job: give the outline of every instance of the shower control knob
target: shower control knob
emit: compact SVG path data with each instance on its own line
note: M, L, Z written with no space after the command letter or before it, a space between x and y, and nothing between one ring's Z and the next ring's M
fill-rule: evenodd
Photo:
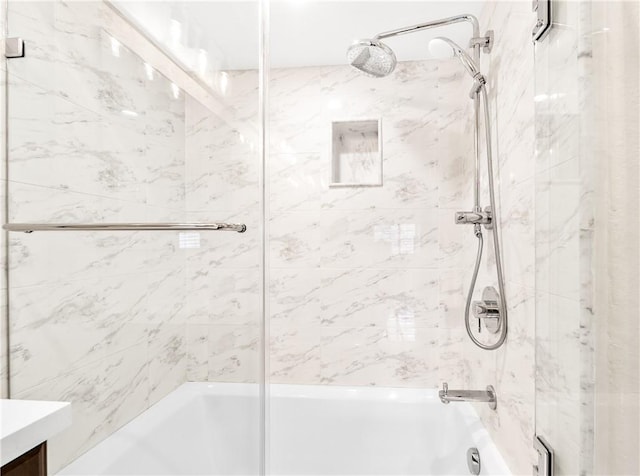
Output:
M487 225L491 224L492 217L490 211L460 211L455 213L455 222L458 224L478 224Z
M472 312L474 317L484 322L486 328L491 332L496 333L499 331L501 324L501 314L499 294L493 287L489 286L484 289L482 299L481 301L472 301Z

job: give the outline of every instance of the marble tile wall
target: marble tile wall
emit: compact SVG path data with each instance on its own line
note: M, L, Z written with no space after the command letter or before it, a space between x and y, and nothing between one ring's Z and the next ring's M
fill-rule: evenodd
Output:
M436 387L459 359L460 327L447 295L458 270L465 266L465 230L453 226L453 209L459 202L470 201L469 188L460 188L471 171L470 152L473 140L466 119L470 111L470 100L458 90L466 88L464 73L455 61L401 62L393 76L382 79L367 78L348 66L278 69L270 71L269 244L270 371L272 383ZM360 120L381 117L382 129L383 187L331 188L331 121Z
M592 394L595 410L593 448L585 446L580 456L593 454L594 474L640 474L640 341L639 309L640 305L640 222L637 211L640 200L640 169L637 161L640 156L640 33L640 5L636 2L612 1L595 1L586 5L587 10L582 16L590 15L588 33L592 55L579 54L592 81L583 85L592 106L585 114L590 128L582 136L586 144L593 145L593 151L588 157L592 172L598 179L584 184L594 191L591 203L594 213L592 261L590 280L583 279L582 292L589 291L594 300L580 299L588 305L592 303L591 313L586 314L592 324L596 353L594 361L596 379Z
M535 197L534 51L530 33L535 20L529 3L515 1L487 2L480 17L481 31L495 30L495 44L490 55L483 55L482 69L487 77L492 123L494 158L496 165L498 219L501 225L500 233L509 319L509 334L505 345L493 352L483 351L464 341L464 362L468 369L467 386L474 388L483 388L490 383L495 386L499 401L497 411L492 411L484 405L477 405L477 409L513 474L530 474L534 458L531 442L534 434L535 379L535 270L536 266L535 239L536 212ZM495 285L493 238L485 234L487 246L487 259L481 273L480 287L489 284Z
M185 181L188 191L185 204L189 221L221 221L247 224L246 233L201 234L198 246L186 250L186 285L187 299L185 313L187 328L187 378L191 381L258 382L262 374L260 363L262 358L260 342L262 334L261 321L261 218L259 178L258 127L254 122L257 117L258 97L258 76L254 72L230 74L226 99L235 106L235 113L219 116L196 100L187 97L186 110L186 151L188 159L185 170Z
M270 364L272 382L349 385L435 386L459 364L460 328L443 297L464 265L464 232L452 225L455 205L471 198L465 184L471 172L468 156L472 145L468 118L470 101L456 92L463 86L463 73L454 61L401 64L394 79L378 81L363 76L345 66L272 70L270 89L270 153L268 161L269 252ZM242 241L232 238L221 247L209 250L189 250L187 273L188 303L188 376L189 380L255 381L258 328L254 316L259 302L258 235L258 162L254 159L255 135L235 130L198 102L186 100L187 155L202 157L201 161L187 162L187 208L191 217L221 216L246 222L251 226ZM331 189L331 121L382 117L384 187ZM227 98L241 117L256 117L258 101L257 71L230 72ZM445 342L446 350L434 348L434 342ZM398 98L398 80L404 88Z
M185 94L103 28L103 20L110 10L101 2L9 2L9 34L25 38L27 57L9 62L8 100L11 122L8 139L9 161L9 222L131 222L182 221L186 218L185 193ZM11 395L15 398L64 400L73 402L73 427L50 442L50 469L55 472L168 393L186 379L185 284L186 256L177 233L82 232L9 234L11 366Z

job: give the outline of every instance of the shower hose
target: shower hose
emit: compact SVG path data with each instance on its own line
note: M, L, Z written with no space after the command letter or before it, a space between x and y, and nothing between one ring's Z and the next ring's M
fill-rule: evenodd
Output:
M469 319L471 305L481 262L484 242L481 224L474 225L474 233L478 240L478 246L476 259L465 307L465 325L468 336L475 345L485 350L494 350L500 347L506 340L508 327L506 299L501 254L498 233L498 225L495 221L495 213L496 209L493 170L493 164L489 107L486 88L483 83L478 91L482 96L482 105L484 110L487 156L488 178L490 205L493 216L492 220L493 224L492 228L496 270L499 292L501 321L500 336L494 344L485 344L478 340L473 333ZM474 102L479 108L479 101Z

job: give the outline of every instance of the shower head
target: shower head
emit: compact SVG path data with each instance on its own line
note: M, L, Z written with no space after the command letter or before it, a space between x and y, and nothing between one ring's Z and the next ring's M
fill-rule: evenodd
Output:
M349 64L368 75L379 78L389 75L395 68L397 61L393 50L383 43L375 39L363 39L356 42L348 48L347 57Z
M438 37L431 40L429 44L429 48L432 55L437 58L448 57L455 55L463 65L466 71L471 75L473 79L478 80L482 77L477 64L469 54L457 44L451 40L445 37Z

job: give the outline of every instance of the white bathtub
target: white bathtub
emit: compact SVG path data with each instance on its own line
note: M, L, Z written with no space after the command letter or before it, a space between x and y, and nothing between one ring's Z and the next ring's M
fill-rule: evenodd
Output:
M466 452L471 446L479 448L483 475L509 474L506 465L471 406L465 403L445 405L439 401L436 390L309 386L270 385L270 473L294 475L370 475L467 475ZM259 474L259 403L257 386L248 384L224 384L186 383L61 471L59 475L207 475Z

